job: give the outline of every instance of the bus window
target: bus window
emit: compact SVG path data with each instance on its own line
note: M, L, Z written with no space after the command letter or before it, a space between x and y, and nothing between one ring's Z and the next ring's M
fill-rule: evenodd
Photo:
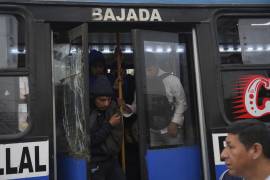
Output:
M61 37L67 32L54 32L54 44L53 48L54 56L53 62L54 72L54 86L56 94L55 98L56 110L56 117L57 139L57 153L62 153L67 152L71 154L76 155L76 157L81 157L88 156L88 149L86 129L85 116L86 113L84 104L87 98L85 95L86 93L84 78L84 68L85 68L83 51L82 46L83 39L81 35L76 36L75 32L75 28L68 32L70 33L73 32L74 36L70 35L69 39L62 40ZM60 41L57 39L61 39Z
M187 107L186 99L184 90L179 78L180 76L180 62L181 60L179 54L184 52L184 46L177 43L171 42L144 41L145 57L146 90L146 103L147 115L150 131L150 145L153 147L171 145L180 145L184 143L183 133L184 113ZM176 135L170 135L171 126L176 126ZM175 34L177 40L177 33L176 35Z
M0 15L0 65L0 69L11 68L18 68L25 67L25 50L23 38L22 39L21 35L23 32L21 23L16 19L16 17L9 15Z
M56 93L56 104L57 114L58 133L64 133L63 136L57 136L60 137L66 137L66 139L59 140L59 147L58 145L60 151L67 151L76 152L81 151L77 148L79 148L78 143L80 143L79 137L77 135L80 133L75 124L80 122L83 114L81 103L81 99L82 95L80 91L82 87L82 81L80 73L81 66L80 62L81 52L81 48L73 46L70 49L69 44L55 44L54 47L54 53L62 53L59 57L55 55L54 64L54 70L55 74L54 74ZM68 147L64 147L64 143L68 143Z
M0 90L0 138L18 134L24 132L29 127L29 120L28 116L29 112L28 102L29 98L29 89L28 76L25 75L29 72L27 70L22 68L26 67L25 58L25 46L24 23L20 17L16 17L12 15L5 14L1 14L0 17L0 85L1 83Z
M19 77L0 77L0 85L1 83L0 92L1 90L0 99L0 135L5 135L16 134L22 132L26 130L28 126L28 107L27 109L29 91L28 78L26 77L21 76Z
M269 24L270 26L270 20L269 18L265 18L259 19L255 18L257 19L238 19L239 37L240 41L241 49L244 49L240 52L242 53L243 64L269 64L270 60L269 61L270 51L270 39L269 35L270 31Z
M218 19L217 23L218 33L219 49L221 60L221 64L242 64L241 48L240 45L238 29L238 20L239 19L230 17L230 18L227 17L223 17Z
M225 16L218 19L217 26L219 41L219 49L221 61L221 75L220 88L222 93L221 97L223 97L224 117L225 121L235 121L241 119L254 118L265 121L269 118L270 111L269 110L269 79L270 71L264 66L268 66L270 54L269 53L270 48L269 27L269 18L258 18L236 17L227 17ZM229 64L232 66L227 66Z
M227 17L223 17L218 20L217 25L218 30L219 46L219 50L221 58L221 64L267 64L270 62L269 58L270 52L270 39L268 34L270 30L269 26L270 20L269 18L245 18Z

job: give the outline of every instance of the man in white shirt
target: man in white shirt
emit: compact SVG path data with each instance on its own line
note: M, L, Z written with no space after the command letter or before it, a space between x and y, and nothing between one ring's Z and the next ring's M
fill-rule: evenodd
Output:
M227 166L229 170L229 174L233 176L239 176L246 180L270 180L270 133L268 127L263 123L256 120L252 119L250 120L239 120L238 122L234 123L227 128L228 135L226 139L226 146L221 154L221 158L224 159Z
M172 74L164 71L160 68L155 60L147 60L146 63L146 89L147 109L148 119L150 122L150 146L176 145L183 144L183 133L184 113L187 107L185 93L179 78Z
M146 84L146 89L144 90L145 108L146 121L148 121L150 132L150 143L151 147L171 145L178 145L183 144L184 137L183 130L184 117L184 113L187 108L185 93L182 85L178 77L170 73L164 71L158 66L158 62L154 59L150 59L145 60ZM122 115L129 116L136 111L136 101L133 101L132 105L126 105L132 113L127 113L128 110Z

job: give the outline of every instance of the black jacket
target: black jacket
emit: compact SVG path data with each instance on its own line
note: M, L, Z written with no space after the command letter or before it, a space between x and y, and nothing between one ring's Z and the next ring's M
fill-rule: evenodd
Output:
M109 122L108 122L111 116L117 112L117 107L115 102L112 102L108 109L104 111L100 111L96 109L95 109L91 112L89 120L90 134L91 144L90 142L91 160L94 162L104 161L111 158L118 156L120 149L122 141L122 131L123 133L122 125L120 124L116 126L111 126Z

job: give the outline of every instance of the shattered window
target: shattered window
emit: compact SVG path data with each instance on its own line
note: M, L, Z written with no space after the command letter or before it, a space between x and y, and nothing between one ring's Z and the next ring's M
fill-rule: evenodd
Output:
M57 139L58 151L63 152L68 152L79 157L88 155L88 137L86 131L86 124L84 104L85 98L84 80L83 75L83 70L82 53L80 47L73 47L71 48L69 44L58 44L54 46L54 75L56 98L55 96L56 108Z

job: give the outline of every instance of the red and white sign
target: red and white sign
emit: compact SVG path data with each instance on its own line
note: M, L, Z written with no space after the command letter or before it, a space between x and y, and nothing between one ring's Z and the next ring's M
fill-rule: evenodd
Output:
M240 78L236 88L234 89L241 95L235 96L233 102L234 104L233 109L234 107L234 112L232 112L236 115L236 119L258 118L259 118L268 114L270 114L270 98L262 97L259 98L264 98L261 104L258 103L259 93L259 91L263 88L267 89L265 90L270 90L270 79L265 77L261 75L248 75Z

